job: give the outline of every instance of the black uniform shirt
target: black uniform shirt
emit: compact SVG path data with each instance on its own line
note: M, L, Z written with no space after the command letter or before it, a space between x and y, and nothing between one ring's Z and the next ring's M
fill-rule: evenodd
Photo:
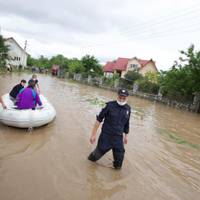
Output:
M24 87L23 85L19 84L17 84L17 85L13 87L13 88L9 94L11 97L16 98L21 89L25 88Z
M106 104L105 108L103 108L97 117L97 120L100 122L104 121L102 128L102 133L110 134L113 135L117 134L118 135L122 135L123 133L128 134L129 130L129 121L130 117L131 109L129 105L120 106L117 102L118 101L113 101L106 103Z

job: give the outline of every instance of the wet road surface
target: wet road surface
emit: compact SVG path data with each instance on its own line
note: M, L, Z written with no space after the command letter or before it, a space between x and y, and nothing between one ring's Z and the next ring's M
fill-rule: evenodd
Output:
M89 138L92 127L95 121L95 116L101 109L104 102L115 99L116 94L112 92L68 81L55 78L45 75L40 75L38 77L42 93L47 97L54 106L57 112L57 117L52 123L29 132L25 129L19 129L13 128L0 124L0 199L3 200L56 200L71 200L75 199L88 200L102 200L107 199L122 200L130 200L134 199L139 200L160 199L165 200L180 200L199 199L200 193L200 115L175 109L134 97L129 97L129 103L132 108L132 113L130 123L130 130L123 168L121 171L115 171L112 167L112 152L107 153L97 164L90 163L87 159L88 154L92 151L95 146L89 143ZM30 78L31 74L9 74L0 76L0 95L6 93L17 83L23 78L27 80Z

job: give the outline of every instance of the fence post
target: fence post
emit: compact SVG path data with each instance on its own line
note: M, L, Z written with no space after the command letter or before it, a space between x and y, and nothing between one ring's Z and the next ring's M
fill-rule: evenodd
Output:
M195 112L200 113L200 92L195 92L194 95L195 95L193 101L193 107Z
M139 88L139 87L138 83L134 83L133 88L133 93L137 93L137 92Z
M160 87L157 95L158 99L158 100L162 100L162 96L163 96L161 92L161 91Z
M88 75L88 79L87 80L88 84L90 84L92 80L92 79L91 75Z
M114 88L118 88L119 86L119 80L117 78L114 82Z

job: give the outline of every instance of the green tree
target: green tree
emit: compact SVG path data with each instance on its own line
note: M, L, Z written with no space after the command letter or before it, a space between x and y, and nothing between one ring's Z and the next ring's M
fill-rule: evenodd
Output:
M180 52L182 56L183 57L180 57L178 61L175 61L175 63L169 71L165 71L160 73L159 81L162 93L166 96L172 99L176 99L180 101L187 101L185 100L191 101L195 92L199 92L200 90L200 52L194 50L194 45L191 45L186 51L182 51Z
M154 94L158 94L159 86L157 83L153 82L148 80L147 77L145 77L143 78L138 80L137 82L139 87L139 91L140 91L147 93Z
M42 54L38 60L38 67L47 68L51 67L50 60L49 62L48 58L45 58Z
M180 57L179 60L180 61L179 68L184 70L187 72L188 86L189 87L191 87L191 91L192 93L196 92L200 92L200 51L195 51L195 49L194 45L192 45L186 50L188 51L181 51L181 54L185 57Z
M141 79L142 77L142 75L138 73L139 72L132 70L134 71L129 71L125 74L124 79L129 82L129 84L133 86L134 82L137 80Z
M27 61L27 65L30 66L34 66L36 62L36 59L32 58L31 55L28 55Z
M53 56L50 60L50 66L52 66L54 64L61 66L59 67L63 67L67 69L68 69L68 62L69 60L67 58L60 54L59 54L55 56Z
M84 72L84 68L81 61L76 58L74 58L69 60L68 61L68 71L71 73L83 73Z
M103 71L101 66L98 61L94 56L86 55L84 57L83 56L81 60L82 64L82 65L84 68L85 73L95 76L101 76L103 75Z
M144 77L145 79L153 83L158 83L158 78L159 74L158 73L148 72L147 72Z
M8 59L8 54L9 46L5 45L4 39L3 38L1 34L0 37L0 67L1 67L5 66L6 62L6 59Z

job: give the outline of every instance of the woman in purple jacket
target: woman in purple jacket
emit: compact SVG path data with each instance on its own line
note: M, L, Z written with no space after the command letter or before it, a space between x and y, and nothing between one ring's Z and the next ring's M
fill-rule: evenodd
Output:
M40 105L41 107L42 103L37 92L34 89L35 85L35 81L31 80L30 79L28 87L24 89L22 89L19 93L17 97L17 108L20 109L32 109L34 110L38 103L39 107Z

